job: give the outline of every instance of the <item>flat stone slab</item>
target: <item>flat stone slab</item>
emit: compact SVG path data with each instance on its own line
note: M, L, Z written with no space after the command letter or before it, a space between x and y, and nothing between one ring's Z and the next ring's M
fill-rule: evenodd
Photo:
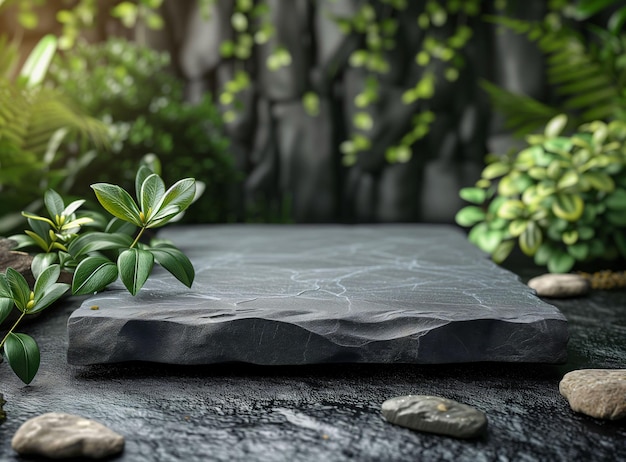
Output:
M234 361L266 365L293 365L336 362L363 363L411 363L426 364L487 361L559 363L565 361L568 335L566 318L553 306L542 301L516 275L495 265L457 229L446 225L399 225L228 225L167 228L160 236L171 240L191 258L197 273L192 289L186 288L161 268L156 271L136 297L129 295L120 284L85 301L68 319L68 361L75 366L136 360L176 364L209 364Z

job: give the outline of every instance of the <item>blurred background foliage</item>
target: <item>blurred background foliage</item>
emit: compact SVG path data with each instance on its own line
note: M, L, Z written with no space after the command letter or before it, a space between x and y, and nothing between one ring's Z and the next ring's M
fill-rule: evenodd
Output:
M191 175L206 182L207 192L185 217L190 222L289 220L290 197L283 197L278 212L261 204L244 211L238 186L247 167L236 163L223 125L235 121L244 102L242 95L251 82L249 59L257 48L275 38L276 30L270 19L275 2L260 0L232 0L230 35L219 47L221 59L232 61L238 70L212 95L207 92L198 104L187 104L180 70L167 53L155 51L145 45L149 31L169 28L163 0L78 0L51 2L44 0L0 0L0 13L16 18L24 30L45 29L57 34L58 51L35 97L15 80L15 69L20 60L20 36L15 35L0 42L0 99L0 148L0 192L3 196L1 217L31 204L47 186L78 195L88 194L88 185L95 181L131 182L129 175L145 153L155 153L162 161L166 181ZM548 87L544 98L540 99L510 91L483 79L481 85L508 128L520 136L541 130L554 115L567 112L570 130L592 120L624 120L625 37L623 30L626 11L617 0L544 1L545 15L539 19L521 19L513 14L518 1L442 0L362 0L353 15L337 15L332 18L351 42L346 58L347 66L367 73L364 89L354 96L352 116L344 139L338 141L339 166L350 170L372 146L372 133L378 122L372 108L381 102L380 82L397 70L390 58L406 39L398 22L403 15L414 15L415 27L421 31L420 46L408 66L418 66L414 81L400 94L397 104L416 108L405 130L378 155L383 163L409 163L413 157L416 143L430 134L437 117L429 102L449 88L444 83L466 78L467 55L465 49L475 36L477 24L491 24L527 37L545 55ZM293 57L285 43L276 42L264 63L273 72L292 65ZM18 110L55 123L35 138L21 128L36 126L17 116ZM301 101L309 116L318 115L324 90L308 88ZM116 34L102 28L116 20L123 37L125 28L134 30L134 42L110 37ZM199 0L202 13L207 19L214 13L217 0ZM39 106L54 102L57 112L53 115ZM16 158L25 166L11 174ZM39 176L36 181L24 181L32 173ZM14 139L5 134L12 123Z

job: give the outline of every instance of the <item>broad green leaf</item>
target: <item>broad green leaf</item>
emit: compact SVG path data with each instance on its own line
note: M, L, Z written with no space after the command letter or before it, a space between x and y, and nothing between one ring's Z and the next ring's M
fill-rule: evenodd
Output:
M508 257L515 246L515 240L507 240L501 242L495 249L492 254L493 261L499 264L503 262Z
M39 253L34 256L31 265L31 269L34 276L37 279L43 271L51 265L58 262L58 253Z
M523 217L525 213L525 206L523 202L519 200L507 200L500 206L497 212L498 217L510 220Z
M117 279L118 273L116 264L103 257L89 257L80 262L75 271L72 283L72 293L75 295L81 295L92 294L102 290Z
M141 191L142 185L147 177L155 173L151 168L146 165L141 165L138 169L135 178L135 187L137 202L141 205Z
M561 251L555 250L551 255L548 261L547 265L549 272L554 273L566 273L571 270L575 263L575 258L567 253Z
M584 209L584 201L579 195L575 194L558 193L555 200L552 205L552 212L558 217L568 221L576 221L582 216Z
M12 296L19 310L25 312L27 309L27 305L30 300L30 296L31 290L23 275L12 268L8 268L6 271L6 279L11 290Z
M188 257L182 253L179 249L169 247L153 248L148 249L154 256L155 260L181 282L188 287L192 285L195 275L194 267Z
M0 324L4 321L11 312L14 306L14 303L12 298L0 298Z
M4 274L0 273L0 298L12 298L13 296L12 292Z
M541 244L542 244L543 238L542 232L539 226L533 221L529 221L527 226L523 233L519 237L519 245L522 252L528 256L533 256L538 249Z
M165 186L162 179L157 174L152 174L147 177L141 185L140 194L140 208L144 215L146 224L156 214L158 203L163 197L165 193Z
M476 239L476 242L479 248L488 253L491 254L495 251L501 242L503 238L504 234L501 230L487 230L487 231L478 235Z
M97 183L90 186L95 192L98 200L105 210L106 210L114 216L121 219L132 223L138 226L143 226L140 217L140 212L135 202L132 198L125 190L118 186L105 183Z
M57 282L60 274L60 268L58 264L49 266L37 277L34 288L35 298L35 303L37 303L38 298L42 296L48 287Z
M486 199L486 192L484 189L476 187L468 187L462 188L459 192L459 196L466 201L472 203L481 205Z
M65 208L63 198L55 191L50 189L45 192L44 197L44 203L50 217L61 216Z
M70 285L65 283L54 283L47 287L43 294L35 298L35 304L29 313L37 313L42 311L58 300L60 298L70 289Z
M484 211L480 208L476 206L468 206L463 208L456 214L455 219L456 223L460 225L465 227L472 226L477 223L485 219L486 216Z
M106 250L111 250L128 248L132 245L133 238L127 234L119 233L92 232L84 234L73 241L69 246L68 251L75 258L95 251Z
M117 265L121 279L128 290L133 296L143 287L152 270L154 262L154 257L152 253L148 251L135 248L124 250L117 259Z
M156 212L151 221L148 227L156 227L165 224L168 219L176 215L180 212L184 210L192 203L195 196L195 180L191 178L186 178L177 182L169 188L156 206Z
M10 366L14 372L25 384L29 384L35 376L39 368L40 362L40 354L38 346L34 339L26 334L16 333L10 333L7 337L4 347L4 352Z
M567 116L564 114L559 114L553 118L547 123L544 131L544 135L551 138L559 136L567 124Z

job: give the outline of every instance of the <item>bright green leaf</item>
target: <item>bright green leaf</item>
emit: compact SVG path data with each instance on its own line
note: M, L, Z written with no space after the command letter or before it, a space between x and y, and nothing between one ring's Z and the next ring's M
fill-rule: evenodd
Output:
M546 125L544 132L545 137L555 137L559 136L565 127L567 123L567 116L564 114L560 114L551 119Z
M140 204L141 210L144 214L146 222L149 222L152 217L157 211L158 202L162 199L165 193L165 186L162 179L156 174L150 174L143 182L140 189Z
M472 226L477 223L485 219L485 212L480 208L476 206L467 206L462 209L456 214L455 219L456 223L460 225L465 227Z
M4 352L10 366L14 372L25 384L29 384L35 376L39 368L40 362L40 354L38 346L34 339L26 334L16 333L10 333L7 337L4 346Z
M138 226L143 226L140 217L140 212L137 205L129 194L125 190L118 186L105 183L96 183L91 186L95 193L98 200L104 209L116 217L134 224Z
M501 162L495 162L486 166L482 172L482 178L489 179L494 179L504 175L510 171L510 167L508 165Z
M499 264L503 262L511 253L515 246L515 240L507 240L501 242L495 249L492 254L493 261Z
M481 188L475 187L468 187L462 188L459 192L459 196L468 202L481 205L486 199L487 194L485 190Z
M518 200L510 199L503 202L497 211L497 216L501 218L512 220L513 219L520 218L524 217L525 211L525 206L522 201Z

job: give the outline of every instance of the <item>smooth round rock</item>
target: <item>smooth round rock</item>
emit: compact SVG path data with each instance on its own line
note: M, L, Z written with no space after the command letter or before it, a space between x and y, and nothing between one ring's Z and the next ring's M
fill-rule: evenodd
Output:
M484 413L470 406L446 398L422 395L408 395L389 399L382 404L382 414L390 422L405 427L416 430L452 436L460 438L470 438L480 436L485 432L487 425L487 420Z
M559 391L568 401L572 410L600 419L613 420L618 420L626 417L626 369L611 370L607 369L585 369L570 372L565 375L559 385Z
M587 294L590 288L589 281L580 275L574 274L545 274L540 276L533 278L528 281L528 286L532 288L536 291L538 296L554 298L564 298L581 296Z
M61 413L47 413L28 420L22 424L13 437L11 444L13 449L23 456L42 456L55 459L72 458L85 458L100 459L109 457L122 452L124 445L124 437L99 423L79 416Z

